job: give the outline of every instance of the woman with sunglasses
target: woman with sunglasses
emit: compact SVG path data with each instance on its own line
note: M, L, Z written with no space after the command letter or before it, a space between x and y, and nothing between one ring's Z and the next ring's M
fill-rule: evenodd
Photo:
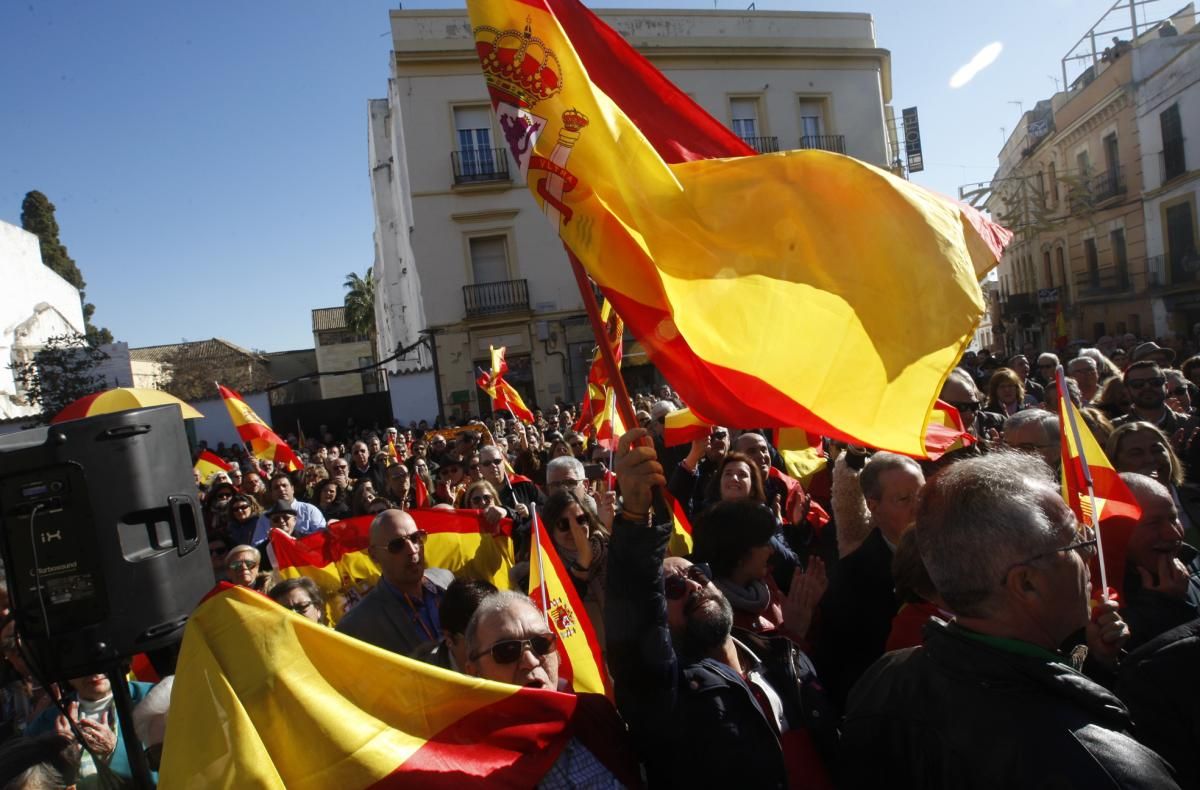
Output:
M306 576L286 580L271 587L267 595L282 606L312 621L325 626L329 625L324 598L315 582Z
M268 578L268 574L259 572L261 564L261 555L259 550L249 545L239 545L231 549L225 558L226 578L230 583L263 592Z
M225 482L216 485L211 488L203 503L202 513L206 528L210 531L223 529L228 522L230 502L237 492L232 484Z
M560 489L548 497L541 513L541 526L547 530L558 556L567 570L595 628L597 637L602 648L604 644L603 625L608 537L596 514L589 510L571 489Z
M259 518L263 511L257 500L247 494L237 494L231 499L229 507L229 516L226 530L233 545L252 543L252 537L258 524Z
M460 508L465 509L486 511L492 508L501 509L499 495L493 485L488 480L478 480L469 484L463 489L460 499Z

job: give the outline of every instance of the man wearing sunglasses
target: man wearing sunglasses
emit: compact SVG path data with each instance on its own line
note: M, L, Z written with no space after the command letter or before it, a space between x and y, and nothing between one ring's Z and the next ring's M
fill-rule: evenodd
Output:
M498 506L505 509L513 521L515 547L519 552L527 542L531 526L531 506L541 506L544 502L542 494L534 483L526 478L510 476L505 469L503 452L495 445L486 445L479 450L478 459L480 473L483 479L491 483L499 495L500 500Z
M486 597L478 606L467 625L465 637L468 657L465 666L466 674L520 687L558 691L560 658L556 636L547 625L545 617L526 595L512 591L501 591ZM611 703L602 694L582 694L577 697L575 718L581 723L539 785L545 787L615 788L638 785L638 771L620 721Z
M939 399L957 409L968 432L980 439L998 439L1004 425L1004 417L993 412L983 411L983 398L971 376L960 368L955 368L948 376L939 395Z
M665 485L663 470L643 428L627 432L618 443L616 472L623 498L610 539L605 617L608 657L618 708L628 725L651 787L743 787L830 786L811 731L814 724L832 719L829 709L812 703L822 694L808 695L811 665L786 637L760 640L771 652L756 653L733 636L733 608L703 567L680 557L664 558L672 530L671 522L652 524L653 487Z
M1130 413L1113 421L1114 428L1133 422L1148 422L1159 428L1167 437L1171 437L1186 424L1187 418L1175 412L1165 405L1167 396L1166 379L1160 367L1153 361L1143 360L1132 363L1125 372L1123 378L1131 399Z
M926 626L923 646L886 653L853 688L842 725L842 787L854 788L894 786L1119 788L1177 786L1163 758L1134 740L1129 712L1117 697L1076 669L1084 659L1081 648L1064 649L1078 632L1086 633L1088 659L1112 669L1130 632L1109 600L1088 611L1091 586L1088 562L1095 552L1095 535L1080 529L1048 470L1017 453L994 452L946 466L926 483L917 516L916 536L922 560L946 607L957 615L949 624L933 618Z
M339 620L335 630L396 653L407 655L424 642L436 639L442 634L438 608L445 590L454 578L449 570L427 567L424 552L426 533L419 529L410 514L397 509L387 509L375 516L369 531L369 555L380 565L381 576L376 586Z

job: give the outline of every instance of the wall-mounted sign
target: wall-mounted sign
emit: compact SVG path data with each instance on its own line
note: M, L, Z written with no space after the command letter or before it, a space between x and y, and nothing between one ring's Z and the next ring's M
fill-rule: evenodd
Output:
M905 147L907 159L907 165L909 172L919 172L923 170L923 159L917 107L902 109L902 115L905 138Z

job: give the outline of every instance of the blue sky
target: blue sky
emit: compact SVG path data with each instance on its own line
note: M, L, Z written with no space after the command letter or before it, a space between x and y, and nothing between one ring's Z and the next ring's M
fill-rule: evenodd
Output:
M94 320L134 346L221 337L247 347L272 351L312 346L310 309L341 304L345 274L365 271L373 261L373 221L367 167L367 99L385 96L391 43L387 11L397 4L364 0L211 2L8 0L0 5L0 73L4 73L4 121L0 126L0 220L19 225L21 199L28 190L40 189L57 205L61 236L88 281L87 298L98 306ZM1027 109L1053 92L1060 58L1108 8L1110 0L1015 0L980 2L869 0L785 2L757 0L758 10L867 11L875 16L878 46L891 50L895 108L919 107L927 170L912 180L953 196L960 184L990 178L1003 137L1019 118L1018 100ZM1000 57L962 88L950 89L949 77L987 44L1002 42ZM711 2L596 2L596 7L713 8ZM461 4L424 1L405 8L442 8ZM717 1L721 10L744 9L748 2Z

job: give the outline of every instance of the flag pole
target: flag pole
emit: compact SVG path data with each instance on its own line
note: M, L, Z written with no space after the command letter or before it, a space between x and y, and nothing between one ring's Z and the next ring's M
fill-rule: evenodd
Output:
M548 595L543 563L543 552L536 503L531 502L529 507L532 518L532 531L533 547L536 557L540 591L541 606L546 625L550 628Z
M628 430L638 426L632 403L615 358L612 347L585 269L573 252L564 244L576 281L579 291L596 339L610 384L613 388L616 402L616 408L620 410L621 417Z
M617 397L614 390L612 401L609 405L608 412L608 420L612 433L608 455L608 469L611 473L614 467L614 460L616 444L619 438L615 432L615 417L616 401ZM605 491L611 491L612 487L611 476L605 475Z
M1064 369L1060 364L1056 371L1056 379L1063 411L1060 419L1065 422L1069 421L1071 433L1079 459L1088 494L1097 550L1097 557L1101 580L1101 600L1108 601L1108 588L1100 524L1100 513L1098 512L1093 479L1081 437L1076 410L1066 386ZM1063 475L1069 473L1066 464L1070 459L1064 459Z

